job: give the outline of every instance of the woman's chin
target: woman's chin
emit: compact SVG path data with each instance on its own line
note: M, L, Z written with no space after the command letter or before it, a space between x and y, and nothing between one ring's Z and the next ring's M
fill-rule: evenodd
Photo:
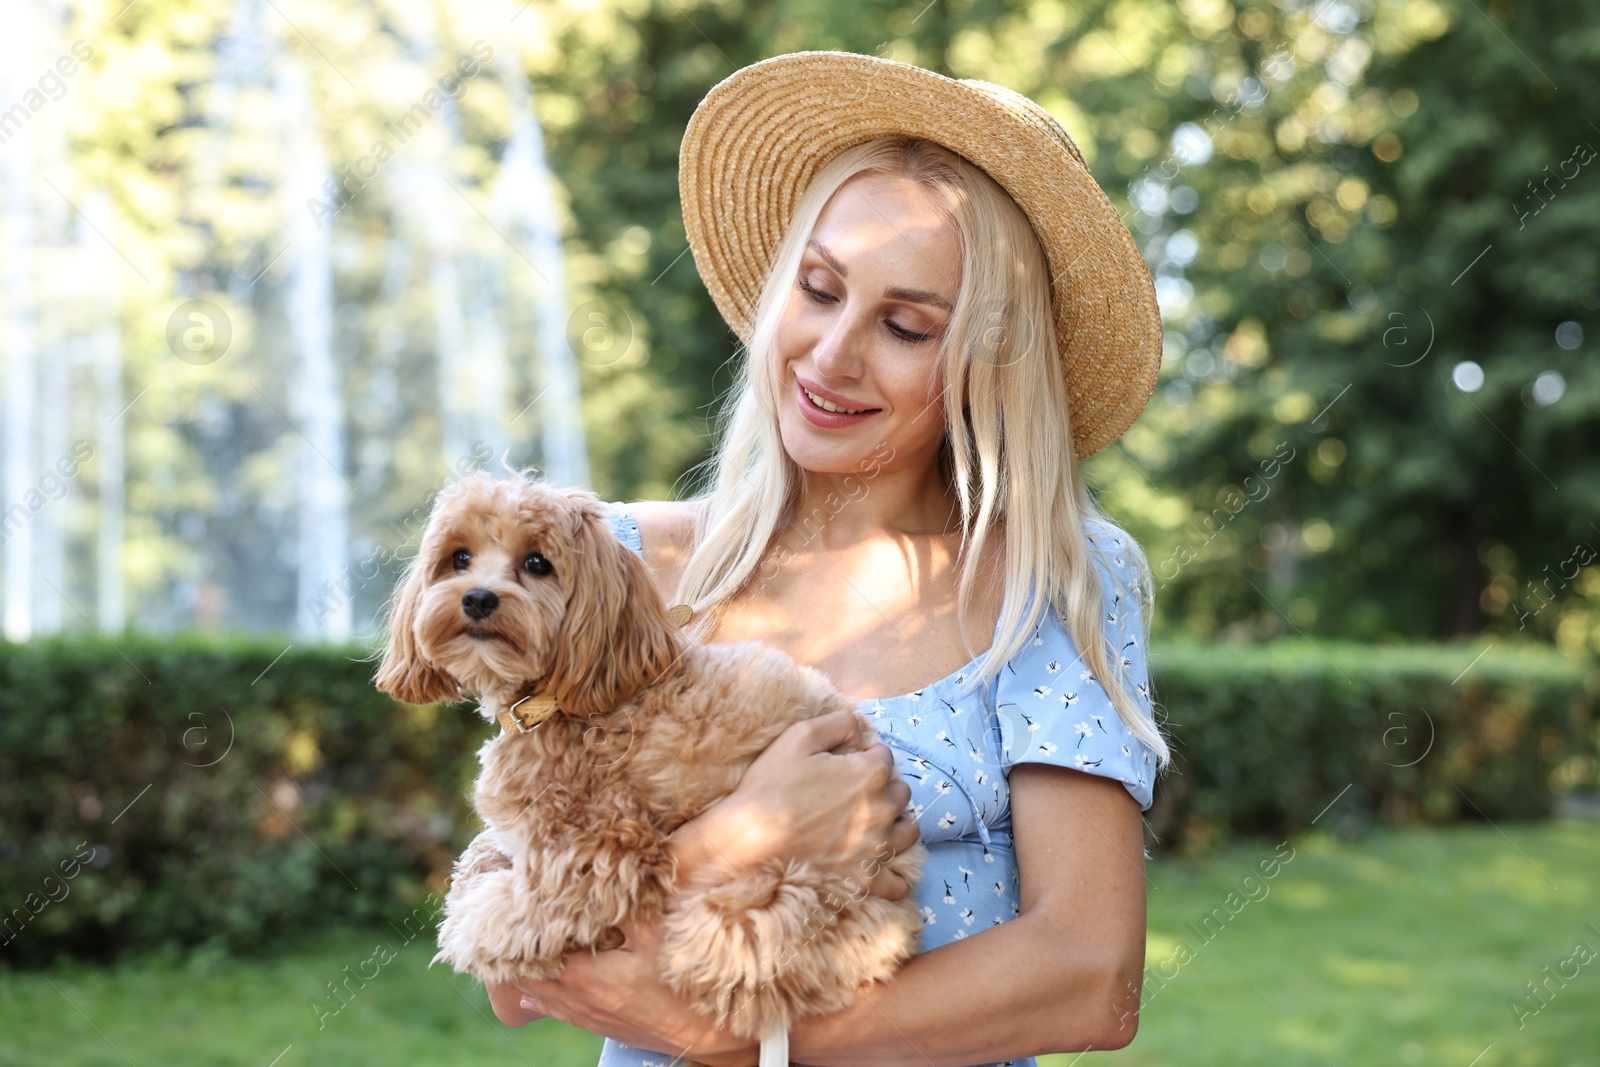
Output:
M870 450L858 454L853 452L846 456L831 454L824 455L803 453L798 455L792 451L788 454L797 466L810 475L862 475L864 471L872 466Z
M802 427L780 426L781 439L789 458L799 467L811 474L859 474L874 464L874 451L881 441L869 434L849 431L839 434L838 439L829 441L818 440L814 427L808 426Z

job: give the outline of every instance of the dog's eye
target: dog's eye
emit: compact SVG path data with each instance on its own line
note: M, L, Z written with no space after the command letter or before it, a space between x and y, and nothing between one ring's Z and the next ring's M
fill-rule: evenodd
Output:
M471 553L465 549L458 549L453 553L452 560L454 568L458 571L466 569L471 564Z
M524 569L530 574L541 577L550 575L553 570L552 564L540 554L535 552L527 555L523 563Z

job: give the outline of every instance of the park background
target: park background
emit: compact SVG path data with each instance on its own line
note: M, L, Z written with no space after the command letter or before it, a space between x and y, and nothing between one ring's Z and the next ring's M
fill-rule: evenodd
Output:
M432 492L502 454L614 500L684 496L713 436L736 345L697 278L678 214L675 155L687 117L710 86L749 61L809 47L879 54L1024 91L1061 120L1145 253L1163 310L1163 368L1152 404L1124 438L1084 466L1103 507L1144 545L1156 578L1152 671L1179 759L1150 814L1150 960L1139 1039L1090 1063L1591 1064L1600 1046L1600 725L1600 375L1600 177L1600 17L1574 0L1181 0L432 2L392 0L23 0L0 29L0 349L4 630L0 666L0 1064L593 1063L599 1040L547 1020L513 1032L494 1021L478 983L425 965L448 862L473 832L465 792L485 726L462 707L400 708L372 691L364 655ZM1285 844L1295 857L1260 891L1242 881Z

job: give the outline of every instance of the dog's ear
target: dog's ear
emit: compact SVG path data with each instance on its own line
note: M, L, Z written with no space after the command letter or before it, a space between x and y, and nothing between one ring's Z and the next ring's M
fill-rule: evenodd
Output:
M564 713L582 718L612 710L618 701L654 680L677 660L684 641L667 617L666 608L642 559L618 540L611 530L602 506L592 494L574 490L567 494L573 505L572 546L576 570L571 577L566 614L561 626L552 671L552 691Z
M375 680L377 688L403 702L414 704L426 704L461 698L459 682L426 660L419 651L414 633L418 610L428 583L428 556L420 550L408 567L391 605L388 640Z

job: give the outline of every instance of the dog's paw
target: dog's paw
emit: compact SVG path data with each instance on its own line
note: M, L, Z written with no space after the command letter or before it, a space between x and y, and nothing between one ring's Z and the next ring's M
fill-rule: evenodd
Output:
M451 878L452 885L465 882L494 871L511 869L513 860L501 850L497 836L493 830L485 830L476 836L454 863Z

